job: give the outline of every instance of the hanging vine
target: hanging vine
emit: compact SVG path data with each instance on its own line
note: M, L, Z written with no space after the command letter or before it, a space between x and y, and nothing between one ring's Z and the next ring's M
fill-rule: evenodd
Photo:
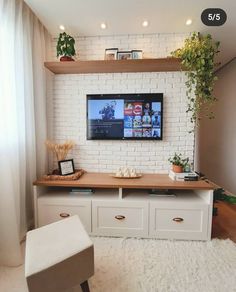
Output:
M216 100L213 94L213 88L214 84L217 79L214 73L215 63L215 57L219 51L218 49L221 42L215 42L209 34L205 35L205 36L198 33L194 32L190 37L186 39L183 47L178 49L171 53L172 56L182 59L182 66L186 69L185 73L187 77L187 82L186 80L188 103L187 112L192 112L191 122L198 126L199 121L204 115L211 119L214 118L214 114L211 109L213 104ZM192 93L194 93L194 97Z

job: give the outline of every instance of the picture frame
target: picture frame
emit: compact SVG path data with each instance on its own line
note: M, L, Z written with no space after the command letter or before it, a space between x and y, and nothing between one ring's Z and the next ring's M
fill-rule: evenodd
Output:
M143 51L141 50L132 50L132 59L143 59Z
M132 51L118 51L117 54L117 59L120 60L125 60L132 59Z
M105 55L104 59L107 60L116 60L117 58L117 56L118 48L107 48L109 49L105 49Z
M67 159L69 160L64 160L58 161L59 171L60 171L60 175L64 176L74 174L75 172L74 164L73 159Z

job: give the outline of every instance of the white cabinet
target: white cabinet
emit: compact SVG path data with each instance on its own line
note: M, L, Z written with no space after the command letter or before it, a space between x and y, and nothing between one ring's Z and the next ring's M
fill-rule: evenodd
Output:
M187 208L182 207L181 209L177 209L172 206L168 208L163 208L159 205L151 202L150 209L150 236L159 238L168 239L183 239L202 240L206 239L207 235L208 206L206 206Z
M167 239L179 239L202 240L206 240L208 233L208 204L204 200L204 199L193 192L182 192L180 191L176 193L176 196L168 198L152 200L150 203L149 226L149 233L150 237L153 237Z
M148 236L148 202L134 202L112 201L98 201L94 200L92 203L92 229L94 234L99 235L121 236L146 237Z
M71 197L68 193L62 194L63 193L55 194L56 193L48 195L42 196L38 198L38 225L39 227L62 219L74 215L78 215L86 230L90 233L91 231L91 199L81 198L81 196L77 196L71 195Z
M95 188L94 193L90 195L75 193L71 193L69 188L63 188L63 190L42 186L34 186L34 193L35 219L35 226L39 227L54 222L75 214L79 216L87 231L92 235L107 236L119 236L169 239L198 240L210 240L211 236L212 207L213 195L213 190L175 190L173 196L167 197L163 195L150 196L147 190L141 189L111 189Z

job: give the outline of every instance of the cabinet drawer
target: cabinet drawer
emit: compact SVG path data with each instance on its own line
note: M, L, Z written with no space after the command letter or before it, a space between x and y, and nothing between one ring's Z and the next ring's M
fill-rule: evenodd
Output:
M118 236L148 236L148 202L115 202L111 201L107 202L103 201L93 201L92 212L92 226L93 234L103 235Z
M172 238L179 239L188 239L192 240L196 239L201 240L207 240L208 213L208 205L202 205L198 207L179 208L177 209L173 207L167 208L163 208L160 206L150 203L150 227L149 232L151 237L163 238L172 239Z
M58 202L53 198L52 200L48 199L39 198L38 203L38 223L39 227L62 219L73 215L78 215L85 228L87 232L91 232L91 201L79 201L75 203L73 202L60 202L60 199Z

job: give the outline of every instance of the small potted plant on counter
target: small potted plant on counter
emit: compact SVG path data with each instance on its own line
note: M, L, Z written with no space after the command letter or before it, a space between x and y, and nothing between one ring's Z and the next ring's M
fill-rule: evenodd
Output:
M75 42L74 38L69 35L65 32L61 33L60 32L57 44L57 57L61 56L60 59L60 61L74 61L74 59L72 57L76 55L75 48L74 49Z
M185 168L188 164L189 160L189 158L182 158L182 154L181 153L179 154L175 153L174 156L169 158L168 160L171 164L172 162L172 169L175 173L179 173L183 172Z

